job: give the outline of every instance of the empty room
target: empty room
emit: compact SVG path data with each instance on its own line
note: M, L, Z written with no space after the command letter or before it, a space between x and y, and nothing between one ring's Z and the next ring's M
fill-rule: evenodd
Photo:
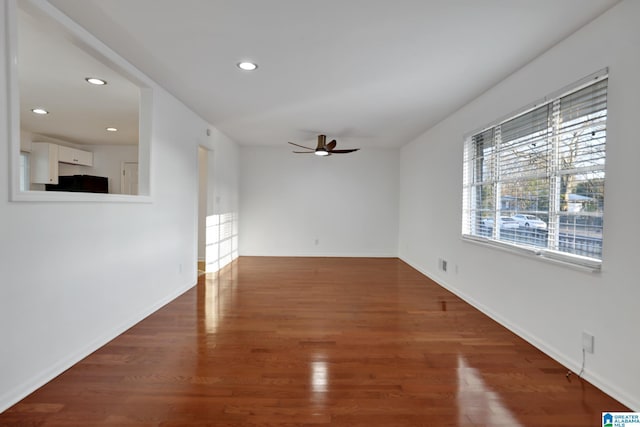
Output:
M638 167L640 147L634 126L640 119L640 2L633 0L328 0L320 2L293 0L0 0L0 355L0 426L563 426L640 426L639 285L635 264L640 258Z

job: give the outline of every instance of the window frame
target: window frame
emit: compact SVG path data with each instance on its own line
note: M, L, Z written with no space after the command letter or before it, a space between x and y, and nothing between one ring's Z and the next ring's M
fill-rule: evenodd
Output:
M155 83L115 52L51 4L34 0L24 0L19 4L18 0L7 0L4 9L4 20L0 17L0 21L4 21L5 28L1 30L6 38L7 64L7 97L6 104L8 113L6 134L9 141L8 171L9 175L9 202L95 202L118 203L153 203L151 171L152 159L152 136ZM125 195L119 194L49 191L21 190L20 164L21 142L18 55L18 14L21 7L31 11L65 32L70 41L125 77L140 89L138 154L139 170L139 191L137 195Z
M501 207L495 205L501 201L501 186L510 182L509 178L503 179L500 175L500 158L506 152L495 148L495 140L500 141L500 133L504 124L544 108L548 108L550 119L556 113L561 99L599 82L606 81L608 94L608 68L604 68L529 105L494 121L488 125L465 135L463 146L462 231L461 236L464 241L475 243L546 261L557 263L583 270L594 272L602 271L602 258L579 255L561 251L556 245L554 250L548 243L543 247L501 240L499 227L490 226L493 230L490 236L482 236L479 230L481 221L475 224L478 217L478 207L477 198L484 196L484 191L476 189L486 186L490 188L491 199L487 201L494 221L501 215ZM552 243L557 244L557 235L559 227L558 210L554 204L559 203L560 194L559 177L570 172L558 169L559 161L556 154L552 154L552 164L546 168L546 172L538 177L549 181L550 190L555 182L556 190L546 196L548 201L549 226L554 220L555 234ZM483 162L485 153L478 154L478 140L486 135L490 135L492 147L491 154L496 157L491 163L489 169L485 166L491 162L482 163L483 171L479 172L477 161ZM602 160L603 185L606 185L606 134L605 132ZM551 128L551 133L543 138L556 138L555 132L561 127L556 123ZM605 107L605 131L608 112ZM554 145L557 150L558 143L556 142L548 145ZM604 221L604 210L600 216ZM487 172L490 178L484 177ZM534 131L526 136L533 135Z

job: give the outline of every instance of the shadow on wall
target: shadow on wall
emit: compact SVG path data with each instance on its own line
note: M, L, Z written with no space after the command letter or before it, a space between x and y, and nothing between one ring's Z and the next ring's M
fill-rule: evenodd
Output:
M227 265L238 257L238 214L235 212L211 215L206 217L206 254L205 259L206 263L205 270L208 273L215 272Z

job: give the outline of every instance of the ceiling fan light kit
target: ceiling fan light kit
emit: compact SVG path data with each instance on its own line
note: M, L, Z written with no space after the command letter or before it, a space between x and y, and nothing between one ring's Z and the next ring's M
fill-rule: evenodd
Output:
M107 81L96 77L87 77L86 76L85 81L90 84L99 86L106 85L107 83Z
M257 69L258 67L259 66L255 63L247 61L244 61L237 64L238 68L245 71L253 71Z
M293 153L300 154L310 154L312 153L318 156L329 156L333 154L344 154L354 152L359 150L359 148L353 149L347 149L335 150L337 143L335 139L327 144L326 141L326 135L320 134L318 137L317 147L315 149L297 144L289 141L289 144L308 150L309 151L293 151Z

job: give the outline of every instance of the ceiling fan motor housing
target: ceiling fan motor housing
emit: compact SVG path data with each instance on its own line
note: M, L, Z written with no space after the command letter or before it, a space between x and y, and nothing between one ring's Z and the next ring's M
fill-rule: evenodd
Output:
M327 155L329 154L326 148L326 135L319 134L318 137L317 147L315 151L317 155Z

